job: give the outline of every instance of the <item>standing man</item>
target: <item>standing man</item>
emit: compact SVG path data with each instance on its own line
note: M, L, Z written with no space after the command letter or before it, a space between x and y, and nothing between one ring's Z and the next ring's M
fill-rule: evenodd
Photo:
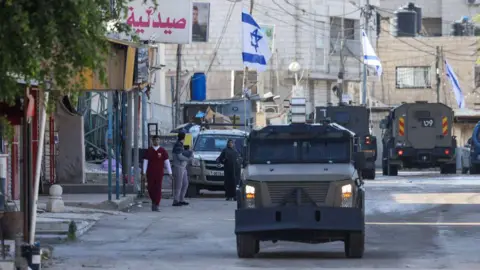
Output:
M241 170L239 162L240 155L235 148L233 140L229 139L227 143L227 147L223 149L220 155L217 159L217 162L224 165L224 178L225 196L227 201L232 200L236 200L236 187L238 183L240 176L240 172Z
M174 197L173 206L179 206L188 205L189 203L185 201L185 197L188 187L188 177L187 168L188 162L193 158L193 154L190 150L185 150L184 146L185 134L184 132L179 132L177 137L177 141L174 146L172 151L173 157L173 172L175 192Z
M153 145L148 149L144 158L142 174L142 177L144 177L146 173L148 189L149 196L152 202L152 211L159 211L159 206L161 199L163 176L164 178L164 168L166 168L169 175L173 174L172 173L172 169L170 165L169 157L167 152L164 148L160 147L160 137L156 135L152 137Z

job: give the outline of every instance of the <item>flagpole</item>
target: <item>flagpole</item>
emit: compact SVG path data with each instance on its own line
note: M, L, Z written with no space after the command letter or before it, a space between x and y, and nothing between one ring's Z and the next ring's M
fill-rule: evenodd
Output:
M247 92L245 89L245 88L247 84L248 75L247 77L248 71L248 67L244 67L242 83L242 91L244 99L244 121L245 131L248 131L248 126L247 128L248 123L247 118ZM254 0L250 0L250 8L249 13L251 16L253 12Z

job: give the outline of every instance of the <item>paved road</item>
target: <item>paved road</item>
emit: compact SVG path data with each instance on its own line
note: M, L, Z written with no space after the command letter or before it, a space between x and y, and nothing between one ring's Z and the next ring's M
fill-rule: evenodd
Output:
M102 220L77 243L57 246L54 253L59 259L53 269L154 269L171 270L194 269L225 270L258 269L313 269L322 268L343 269L478 269L480 262L478 247L480 240L480 217L478 205L480 201L480 178L468 176L441 176L436 173L404 173L397 177L380 177L367 183L367 238L365 257L359 260L345 259L343 251L343 243L335 243L316 245L289 243L262 243L260 255L256 259L245 260L236 258L233 216L236 203L224 201L220 198L205 198L193 199L190 207L172 208L167 200L162 202L162 213L151 213L148 206L134 208L132 212L124 216L110 216Z

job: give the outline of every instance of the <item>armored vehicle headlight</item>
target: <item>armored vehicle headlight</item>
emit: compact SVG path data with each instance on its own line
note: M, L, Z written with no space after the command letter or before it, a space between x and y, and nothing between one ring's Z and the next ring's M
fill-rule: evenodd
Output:
M351 184L347 184L347 185L342 186L342 195L341 193L342 198L341 207L352 207L353 201L352 186Z
M250 185L246 185L245 188L245 195L246 201L245 199L245 204L247 208L255 208L255 187Z
M201 163L199 159L193 159L191 163L192 165L193 166L198 167L202 164Z
M254 199L255 197L255 187L248 185L246 185L245 190L246 194L246 198L249 199Z
M350 198L352 195L352 186L353 185L350 184L342 186L342 198Z

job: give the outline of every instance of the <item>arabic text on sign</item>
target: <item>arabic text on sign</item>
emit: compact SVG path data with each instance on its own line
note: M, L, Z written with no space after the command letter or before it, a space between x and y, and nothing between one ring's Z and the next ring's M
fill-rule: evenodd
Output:
M187 22L185 18L182 18L178 20L175 18L172 19L168 17L162 22L161 12L158 12L156 16L154 14L154 8L150 7L144 10L140 9L135 10L134 7L129 7L128 12L127 24L134 28L137 33L144 33L145 30L141 28L157 28L164 29L164 34L172 34L172 29L185 29ZM146 20L143 20L145 16ZM137 16L135 13L136 10ZM138 16L138 19L135 17Z

